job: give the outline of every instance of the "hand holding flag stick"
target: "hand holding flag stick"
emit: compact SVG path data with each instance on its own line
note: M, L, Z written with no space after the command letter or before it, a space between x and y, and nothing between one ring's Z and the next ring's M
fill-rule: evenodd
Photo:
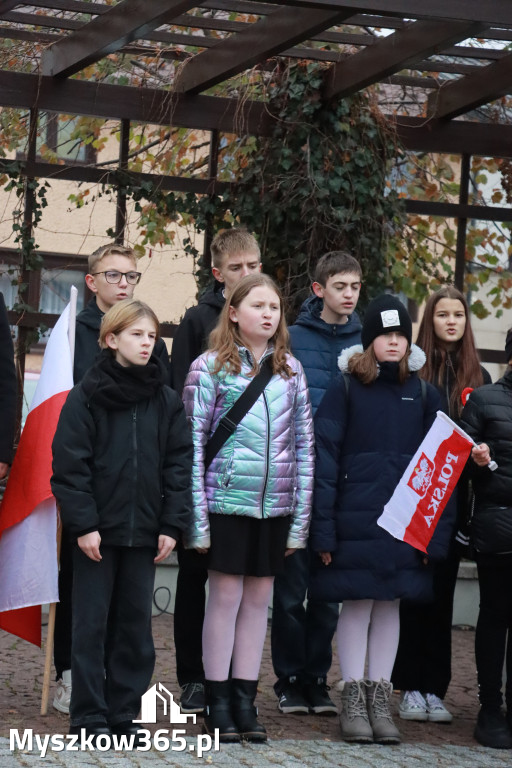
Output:
M478 466L484 467L487 466L491 471L495 471L498 466L496 462L490 458L490 449L486 443L479 443L481 444L474 443L473 446L474 446L471 453L472 458Z

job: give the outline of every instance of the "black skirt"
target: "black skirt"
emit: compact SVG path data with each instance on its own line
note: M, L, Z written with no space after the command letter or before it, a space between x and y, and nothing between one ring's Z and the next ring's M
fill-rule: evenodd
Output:
M209 514L211 546L205 558L208 569L230 574L252 576L274 576L283 573L286 546L290 523L290 516L260 519L243 516L216 514Z

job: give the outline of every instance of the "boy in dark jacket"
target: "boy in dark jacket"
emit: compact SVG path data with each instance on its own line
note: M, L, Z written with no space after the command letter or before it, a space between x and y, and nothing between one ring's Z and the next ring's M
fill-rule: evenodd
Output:
M96 250L88 259L89 273L84 277L89 290L95 294L82 311L77 315L76 324L74 365L74 383L78 384L89 367L93 364L99 353L98 339L101 321L105 313L119 301L133 297L135 287L140 281L141 273L137 271L137 260L132 248L122 246L115 243L111 243ZM170 365L166 346L164 340L160 338L155 346L154 354L163 362L166 375L166 383L170 384Z
M76 322L74 362L74 385L79 384L85 373L93 364L100 354L100 349L98 341L101 321L105 313L120 301L132 298L135 287L140 281L141 273L137 271L137 261L133 249L114 243L110 243L97 249L88 259L89 272L85 278L87 286L94 296L77 316ZM62 537L59 578L59 593L60 601L57 605L56 616L54 648L54 661L58 683L53 702L54 708L63 713L68 714L71 691L71 636L72 614L71 594L73 574L71 552L67 531L64 529ZM170 384L170 364L165 342L161 338L156 342L154 353L163 364L165 383Z
M190 365L206 349L209 335L216 325L227 294L244 276L261 271L260 251L254 236L241 227L220 231L213 240L211 245L212 271L215 281L214 287L200 298L198 305L187 310L177 330L172 347L172 386L181 395ZM204 673L202 659L202 633L205 605L205 586L207 579L207 568L198 567L192 551L178 547L179 569L175 601L174 630L177 676L181 691L180 705L183 713L201 713L204 708Z
M69 395L63 407L53 443L52 490L60 505L63 521L73 540L73 599L71 732L96 737L113 733L137 737L137 727L134 722L153 672L155 656L151 630L151 612L155 565L166 557L191 522L191 493L192 443L180 397L165 384L165 371L159 360L152 354L159 331L158 318L147 305L132 299L117 304L105 315L100 332L101 355Z
M275 690L279 700L278 708L284 713L306 713L310 711L317 714L336 715L337 709L328 694L326 679L332 660L332 639L337 625L339 609L338 604L309 600L304 608L309 576L309 553L307 549L297 551L293 556L286 558L284 573L275 579L271 637L273 666L277 679ZM295 324L289 328L292 352L301 362L307 378L312 406L314 414L330 383L339 374L338 357L342 350L361 341L361 324L355 309L361 288L361 268L356 259L349 254L337 251L325 254L317 263L312 289L315 295L305 301Z

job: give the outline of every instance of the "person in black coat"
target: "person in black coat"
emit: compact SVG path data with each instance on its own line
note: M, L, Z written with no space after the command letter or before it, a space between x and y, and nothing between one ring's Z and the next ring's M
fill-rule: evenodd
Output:
M400 607L400 640L392 676L393 685L401 691L399 714L402 719L448 723L453 719L443 701L451 679L451 646L453 602L461 553L464 548L470 501L468 466L459 480L451 502L456 505L456 521L447 559L434 563L434 600L427 604L402 601ZM475 389L491 381L488 371L481 367L471 326L469 308L465 296L453 286L444 286L428 299L418 333L417 343L425 351L426 363L419 373L420 377L436 386L441 398L441 409L453 420L458 422L462 411L462 393L465 388Z
M12 337L3 295L0 292L0 479L5 477L12 459L16 414L16 374L14 362L14 353Z
M211 244L212 272L215 279L214 287L200 298L198 305L187 309L173 340L171 365L173 387L181 396L190 364L206 350L210 333L215 327L225 303L226 295L244 276L260 271L261 266L259 246L253 235L242 227L218 231ZM176 654L176 670L178 682L181 688L180 706L183 713L202 713L204 708L204 672L202 658L202 631L205 611L207 568L199 565L193 552L180 546L178 550L179 569L176 590L174 616L174 638Z
M480 708L474 734L476 740L484 746L507 749L512 748L512 329L507 334L505 351L508 366L503 377L494 384L484 386L471 394L461 416L461 427L480 445L471 452L474 462L470 464L475 501L471 525L471 536L475 553L480 591L480 604L475 637L475 650ZM505 700L506 718L502 711L503 697L502 691L503 669L506 660ZM492 458L497 464L495 471L490 471L487 465Z
M165 385L165 373L159 360L151 355L158 335L158 319L148 306L132 299L117 304L104 317L100 333L101 353L96 364L85 375L81 383L72 389L63 407L53 442L53 463L52 490L60 506L63 521L74 542L71 720L69 733L79 733L83 727L88 735L136 734L135 719L152 676L155 656L151 630L151 612L155 565L166 557L191 521L191 494L192 442L180 397Z
M135 287L140 281L141 273L137 271L137 259L132 248L112 242L95 250L88 258L88 273L85 278L87 286L94 296L77 316L76 321L74 363L74 385L79 384L86 372L94 363L100 354L99 339L101 321L107 311L121 301L132 298ZM53 707L64 714L68 714L71 691L71 664L72 592L73 564L68 533L64 528L62 536L59 577L59 600L56 611L54 650L54 662L56 673L57 685L53 701ZM160 337L155 344L154 354L162 363L166 385L170 383L170 364L165 342Z
M399 601L404 598L429 600L432 594L432 571L429 559L405 542L395 539L376 523L411 459L434 420L439 404L439 394L428 383L422 387L415 372L424 365L425 357L421 350L411 344L412 324L404 305L394 296L382 295L370 303L363 322L361 347L349 348L340 355L340 369L346 373L329 387L315 415L315 433L317 456L313 513L310 536L311 548L321 556L314 562L309 594L316 599L343 602L337 632L339 660L344 683L340 719L343 738L348 741L396 743L401 739L388 709L392 689L390 679L399 638ZM442 557L447 555L448 538L443 514L428 549L431 556ZM368 660L368 676L364 677L366 656Z

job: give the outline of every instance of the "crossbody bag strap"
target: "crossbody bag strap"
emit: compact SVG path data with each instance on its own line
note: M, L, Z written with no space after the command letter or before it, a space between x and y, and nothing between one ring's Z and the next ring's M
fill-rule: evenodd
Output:
M204 464L207 470L213 459L228 439L235 431L238 425L262 393L273 375L273 356L271 355L264 360L258 373L254 377L246 389L229 410L220 420L215 431L206 444Z

